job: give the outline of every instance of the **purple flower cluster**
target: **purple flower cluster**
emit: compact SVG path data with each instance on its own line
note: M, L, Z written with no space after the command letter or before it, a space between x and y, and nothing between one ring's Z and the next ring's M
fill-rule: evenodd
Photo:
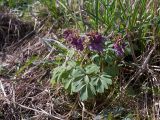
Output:
M125 46L127 45L121 40L123 39L117 39L115 43L114 42L114 46L113 46L115 51L118 56L123 56L124 54Z
M102 36L102 35L97 32L91 32L87 34L86 35L87 38L88 36L89 42L86 43L85 39L86 41L86 38L84 37L80 37L77 31L75 30L65 30L63 34L65 39L71 44L71 46L75 47L76 49L81 51L85 48L89 48L89 49L94 51L101 52L103 51L104 40ZM87 47L84 47L85 46Z
M81 37L79 36L77 31L73 30L66 30L66 32L65 30L63 34L65 39L74 47L78 50L82 51L84 49L83 45L84 37Z
M89 48L92 50L99 52L103 51L103 46L104 48L103 44L104 46L104 39L101 34L100 34L97 32L90 32L92 33L88 33L87 36L89 37L90 41Z

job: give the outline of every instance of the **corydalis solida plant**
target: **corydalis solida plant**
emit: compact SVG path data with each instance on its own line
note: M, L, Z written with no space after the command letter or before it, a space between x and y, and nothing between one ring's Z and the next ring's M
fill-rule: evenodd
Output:
M116 76L118 73L118 69L116 59L117 61L116 57L112 57L113 55L115 56L112 46L113 46L113 42L111 40L105 41L106 38L99 33L97 32L91 32L87 33L82 36L75 30L71 30L67 29L69 30L64 31L63 35L64 39L69 46L69 47L73 47L77 50L82 52L83 53L79 55L76 51L72 49L68 49L67 58L70 58L66 60L65 61L65 62L60 65L57 66L53 72L53 76L52 79L53 83L58 82L64 83L63 84L65 89L67 89L71 94L75 93L79 93L80 97L80 100L84 101L85 100L92 97L98 93L104 93L105 89L109 89L109 85L113 84L112 83L112 78ZM113 60L109 61L107 57L108 57ZM110 46L107 44L112 44ZM105 48L105 45L109 47L107 47ZM96 52L91 52L94 51Z
M83 36L82 38L79 34L78 31L74 30L69 30L69 29L65 31L64 31L63 35L65 39L69 44L70 42L70 45L78 50L82 51L83 50L86 48L90 49L89 50L98 52L102 52L104 47L104 39L101 34L100 34L97 32L93 32L87 33L85 37ZM90 41L87 41L88 40ZM87 47L84 47L85 46Z

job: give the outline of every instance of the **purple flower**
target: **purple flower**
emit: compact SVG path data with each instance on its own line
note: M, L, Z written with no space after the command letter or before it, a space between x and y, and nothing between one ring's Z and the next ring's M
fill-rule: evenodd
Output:
M124 51L126 44L120 39L118 39L114 44L113 48L114 48L115 51L118 56L123 56L124 55Z
M103 45L99 43L96 43L92 42L89 46L90 49L93 50L100 52L103 51Z
M85 37L81 37L79 36L77 31L75 30L68 30L64 31L63 35L64 37L70 45L74 47L78 50L82 51L84 48L83 44L84 38Z
M73 34L73 30L68 29L63 32L63 36L66 40L69 36L69 35Z
M72 45L78 50L82 51L84 48L83 44L84 38L82 37L78 37L80 38L73 38L71 42Z
M92 33L88 33L87 36L89 36L90 43L89 46L90 49L95 51L102 52L103 50L104 43L104 39L101 34L100 34L97 32L90 32Z
M117 55L119 56L123 56L124 53L121 46L117 44L114 44L114 49Z

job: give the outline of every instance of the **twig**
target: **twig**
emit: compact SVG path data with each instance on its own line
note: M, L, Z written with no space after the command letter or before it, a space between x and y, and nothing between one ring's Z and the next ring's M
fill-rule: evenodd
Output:
M146 68L149 61L151 57L151 56L156 48L156 43L155 43L148 55L144 61L141 67L129 81L124 88L124 91L128 86L134 79L138 79L142 73L143 73Z
M82 120L84 120L84 116L85 106L83 102L82 101L80 102L82 106Z
M41 109L41 111L36 109L25 106L18 103L15 103L18 105L23 108L31 110L36 112L41 113L50 117L54 119L63 120L65 119L63 119L58 117L50 114L47 112Z
M2 91L4 96L6 97L7 95L6 94L2 83L0 79L0 87Z
M94 119L95 115L88 111L87 110L85 107L85 106L84 102L81 101L79 102L81 107L82 107L82 120L84 120L84 113L86 113L90 115L91 115Z
M64 116L67 116L65 117L69 118L76 107L77 105L77 103L79 99L79 95L78 94L75 102L72 108L68 114Z
M0 88L2 91L5 98L7 102L7 104L10 104L10 102L7 97L7 95L4 89L4 87L1 80L0 81Z

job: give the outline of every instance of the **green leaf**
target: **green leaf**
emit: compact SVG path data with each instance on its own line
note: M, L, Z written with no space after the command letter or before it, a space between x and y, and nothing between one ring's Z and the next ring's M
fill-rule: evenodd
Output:
M82 89L80 91L80 99L83 101L87 100L89 98L93 97L93 96L95 93L95 91L93 91L93 86L89 85L91 84L88 84L84 85Z
M67 64L67 68L68 70L76 67L76 62L72 60L70 61L68 61Z
M94 86L90 84L87 84L88 96L88 98L90 98L94 96L96 94Z
M100 56L98 54L94 54L96 55L91 56L91 61L92 61L96 64L98 65L100 61Z
M69 79L71 80L66 80L64 84L64 88L70 91L71 93L72 89L72 86L71 86L73 79Z
M84 85L81 90L80 93L80 99L83 101L88 99L88 91L86 85Z
M94 95L96 95L96 90L94 85L93 84L92 85L90 81L89 85L90 83L90 87L92 94L91 92L91 97Z
M85 67L86 73L87 74L98 73L100 69L100 67L95 64L91 64Z
M93 61L97 58L99 58L99 56L100 55L96 54L92 56L91 57L92 62Z
M54 84L56 82L65 82L63 81L67 79L68 77L69 79L70 74L72 70L73 69L67 69L67 67L63 66L59 66L57 67L53 70L52 79L52 83Z
M52 83L59 82L60 78L62 74L65 70L63 66L59 66L61 67L57 67L53 70L52 77L51 81L52 79Z
M82 79L78 80L75 82L73 82L73 90L71 91L75 92L79 92L84 86L85 85L83 81L84 81L83 77Z
M56 80L57 79L59 75L59 71L60 67L55 67L57 68L54 68L52 75L52 79L50 80Z
M87 74L84 78L85 83L87 84L91 81L90 80L88 76Z
M111 76L106 74L102 74L101 76L101 80L106 82L106 83L111 85L112 83Z
M105 89L108 89L108 85L111 85L112 83L111 76L108 75L104 73L99 77L97 78L96 83L96 91L100 93L103 93Z
M96 88L97 92L102 93L103 93L105 88L104 87L104 86L100 80L99 81L98 79Z
M59 80L62 79L61 81L63 82L63 80L67 79L69 77L72 70L62 69L64 70L61 70L59 78L58 77Z
M81 77L85 75L83 69L79 67L77 67L74 69L73 70L71 74L72 77L75 78Z

